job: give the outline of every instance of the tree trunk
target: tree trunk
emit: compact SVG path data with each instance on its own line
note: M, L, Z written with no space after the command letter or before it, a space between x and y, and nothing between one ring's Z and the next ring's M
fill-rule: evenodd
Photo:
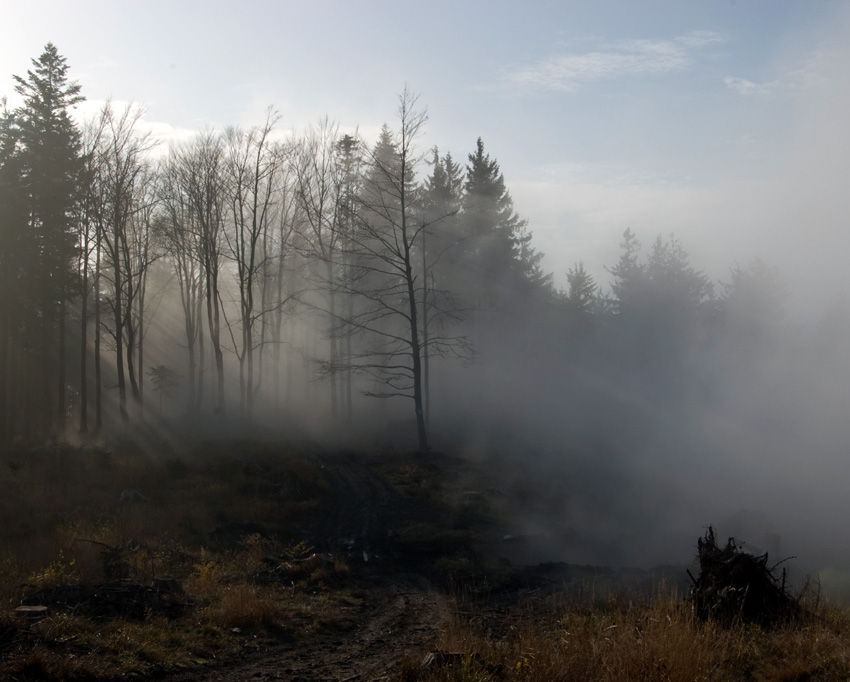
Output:
M405 272L407 292L409 304L410 334L414 388L414 402L417 426L419 450L425 452L429 451L429 446L423 406L422 377L421 350L418 334L417 308L415 295L414 280L410 258L410 250L407 243L405 219L404 214L405 207L402 201L402 232L405 243Z
M136 331L133 325L132 320L125 325L126 334L125 334L127 346L126 349L126 356L127 372L130 383L132 396L137 406L141 407L141 397L138 383L136 377L135 358L136 340Z
M426 233L423 229L422 236L422 278L423 284L422 307L423 345L422 349L423 355L423 382L424 418L426 429L430 424L430 401L429 378L429 335L428 302L428 276L426 244Z
M203 303L204 297L199 293L197 304L196 319L198 339L198 364L197 387L195 406L195 411L200 411L203 403L204 393L205 351L203 325Z
M82 280L81 303L80 376L80 434L85 435L88 431L88 386L87 363L88 329L88 290L89 268L88 262L90 254L89 247L89 234L87 230L82 251Z
M345 375L346 385L346 419L349 424L353 422L353 406L352 393L353 373L351 364L352 362L352 344L353 342L351 332L346 337L346 371ZM350 321L353 317L353 300L349 294L348 301L348 318Z
M52 342L53 322L54 313L52 303L48 297L43 306L43 315L41 331L42 335L41 344L41 365L42 403L40 407L40 427L43 433L55 435L54 427L53 396L53 378L52 374L54 346Z
M9 348L9 331L5 320L3 320L4 324L0 325L0 444L5 444L11 441L11 424L7 396L9 388L9 364L8 360Z
M220 342L220 304L218 298L218 290L217 283L207 269L207 315L217 374L217 402L215 413L224 414L225 408L223 354Z
M334 278L333 261L329 258L326 262L329 299L329 356L331 391L331 416L333 421L338 421L338 407L337 378L336 374L338 362L337 351L337 333L336 329L337 325L335 305L335 300L336 288Z
M139 401L141 409L141 415L144 419L144 332L145 297L146 291L146 278L147 274L146 270L140 275L142 279L138 293L138 379L139 385L138 389L139 395Z
M119 395L119 409L122 422L125 426L129 425L129 416L127 408L126 383L124 365L124 326L122 310L122 277L120 259L117 246L119 235L116 228L113 257L114 285L114 296L113 307L115 327L117 380Z
M100 347L101 335L101 309L100 286L101 248L100 235L98 230L96 249L94 292L95 319L94 342L95 384L95 433L100 433L102 426L102 384Z
M58 341L57 345L58 355L58 364L57 377L58 381L57 390L57 409L56 413L57 427L57 433L60 438L64 438L66 422L66 396L67 392L66 371L65 343L66 331L66 305L64 284L60 289L59 313L58 318Z

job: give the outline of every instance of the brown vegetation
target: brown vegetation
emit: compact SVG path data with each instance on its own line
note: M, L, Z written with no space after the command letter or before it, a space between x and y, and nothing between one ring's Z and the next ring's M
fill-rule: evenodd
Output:
M436 647L438 652L455 654L409 659L396 678L405 682L495 682L501 680L521 680L529 682L606 681L688 682L707 680L774 682L796 680L847 680L850 675L850 621L844 613L833 610L823 612L819 618L806 621L788 621L772 629L740 622L728 628L716 621L696 621L690 605L680 594L664 588L649 600L631 601L627 595L540 598L529 596L507 611L503 605L460 602L453 619Z
M510 531L510 497L497 491L477 464L440 456L306 454L281 446L233 442L202 446L184 454L61 448L0 452L0 600L0 678L14 680L111 679L128 676L166 676L175 682L198 678L197 667L216 666L215 679L231 682L256 675L284 679L385 679L402 681L715 680L842 680L850 678L850 619L840 610L802 603L809 616L792 615L775 621L695 615L693 604L672 584L685 570L657 574L555 563L522 570L501 561L486 538ZM14 613L19 604L47 607L47 612Z
M330 626L344 626L359 602L347 593L348 567L344 560L319 557L307 544L285 539L298 537L329 491L319 467L294 453L231 443L228 448L207 446L189 458L61 447L7 452L0 454L0 484L4 489L0 543L4 567L0 589L4 612L0 614L0 676L21 679L110 678L131 673L144 675L208 663L237 654L256 640L241 637L246 630L264 638ZM13 614L19 604L47 606L46 617L31 621Z

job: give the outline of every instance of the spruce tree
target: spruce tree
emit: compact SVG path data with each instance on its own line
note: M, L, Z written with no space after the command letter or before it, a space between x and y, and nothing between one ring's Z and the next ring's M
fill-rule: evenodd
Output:
M568 290L566 294L566 303L571 316L576 319L583 319L591 316L598 310L599 288L594 279L586 270L583 262L577 262L567 273Z
M0 444L22 433L18 418L28 397L26 387L21 385L15 367L25 366L22 350L31 344L24 341L28 334L33 334L37 320L34 307L27 302L29 279L36 271L34 244L27 239L28 212L22 189L22 179L20 131L15 114L7 109L5 99L0 102L0 242L3 246L0 250L0 304Z
M39 339L34 342L41 356L44 427L62 429L65 411L65 305L73 290L76 239L74 228L74 212L78 189L78 175L81 169L80 134L70 116L70 110L84 98L80 94L80 84L68 81L68 65L52 43L48 43L40 57L32 60L33 66L25 78L14 76L16 92L23 97L24 103L16 113L21 145L21 188L27 204L28 220L26 239L34 250L35 268L29 271L29 290L41 321Z
M471 256L469 265L473 279L469 284L474 304L481 307L503 307L509 301L521 301L535 290L550 287L549 278L543 274L539 265L542 254L536 252L531 245L531 234L527 228L527 221L522 219L515 213L512 200L497 162L485 153L483 142L479 137L475 152L469 155L462 207L463 235L470 243L467 253Z

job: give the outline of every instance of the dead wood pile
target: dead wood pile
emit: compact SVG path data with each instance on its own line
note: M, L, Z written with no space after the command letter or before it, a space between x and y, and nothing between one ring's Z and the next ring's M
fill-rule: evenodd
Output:
M724 548L717 544L714 530L710 525L706 535L698 540L699 575L696 579L688 572L693 582L691 597L695 615L701 621L713 620L726 624L734 622L756 623L765 626L787 621L801 615L801 608L798 602L787 593L785 584L786 574L783 568L780 579L774 574L776 567L768 568L768 555L753 555L740 549L734 538L729 538Z

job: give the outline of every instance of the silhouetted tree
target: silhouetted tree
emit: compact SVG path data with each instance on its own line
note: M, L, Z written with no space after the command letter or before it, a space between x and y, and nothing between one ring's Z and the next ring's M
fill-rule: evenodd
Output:
M297 165L297 193L303 218L303 228L300 234L304 255L317 266L311 272L317 292L324 300L315 307L326 314L328 322L326 333L329 343L327 361L320 363L335 369L338 365L339 347L339 316L337 308L339 291L338 274L342 236L340 217L341 204L340 199L342 176L337 149L339 139L338 126L325 117L317 126L309 127L302 141ZM331 416L336 419L339 407L337 379L337 371L331 371L329 376L330 382Z
M198 376L203 370L203 357L199 358L201 367L199 372L198 361L199 345L202 339L204 274L202 269L201 232L181 167L183 151L178 147L172 147L167 158L161 163L160 172L162 180L159 186L159 198L163 211L158 227L158 235L177 279L183 316L183 329L187 352L188 383L187 402L187 411L192 412L200 408L203 394L201 388L202 384Z
M469 155L461 213L462 228L466 255L465 267L470 274L469 291L477 307L503 307L506 302L524 299L535 291L550 286L550 277L543 273L539 265L542 254L536 252L531 245L531 235L527 228L527 222L515 213L512 200L497 162L485 153L483 142L479 137L475 152Z
M225 167L230 224L224 234L228 249L228 256L235 263L239 293L239 317L241 325L241 347L236 349L240 367L240 393L243 412L249 419L252 415L255 392L255 381L259 382L254 365L255 335L255 323L271 311L263 307L260 289L262 276L266 269L270 255L266 250L271 226L275 221L277 178L283 158L278 148L270 143L269 137L278 117L269 110L265 124L246 131L229 128L225 135L226 154Z
M362 191L364 162L361 142L354 136L345 133L337 142L336 149L339 175L338 207L337 212L341 241L341 254L339 260L339 279L350 286L354 277L352 239L357 228L359 204L358 199ZM342 402L346 420L350 422L353 414L353 374L351 368L353 353L353 334L343 333L338 348L339 364L344 368L341 373L343 396ZM355 297L345 290L345 285L340 293L345 299L341 304L341 315L350 320L354 313ZM344 326L336 323L337 330L344 332Z
M607 269L613 277L611 287L614 298L613 303L614 311L621 316L633 313L637 314L645 294L645 268L639 261L641 245L633 231L628 227L624 232L620 243L621 255L616 265Z
M209 337L212 344L217 376L217 397L215 413L223 413L225 409L225 384L223 354L221 340L221 316L220 283L226 191L224 176L224 148L222 138L213 132L209 131L197 135L186 147L181 149L178 167L182 185L187 196L198 231L200 261L204 279L204 299L206 307Z
M45 424L62 431L64 425L66 406L65 346L66 324L66 304L76 289L72 284L76 252L74 211L77 197L80 166L80 134L70 116L70 110L84 98L80 94L80 85L68 80L68 64L52 43L48 43L25 77L14 76L16 92L23 97L24 103L16 114L21 150L21 189L26 197L28 214L27 239L35 248L35 267L29 271L30 285L40 320L39 350L42 372L42 404Z
M80 291L80 434L88 434L88 391L89 383L88 368L90 315L89 303L92 296L95 312L95 368L96 430L100 430L102 423L102 398L100 380L100 260L104 219L104 184L99 182L102 145L105 132L106 119L102 116L84 125L81 150L83 167L80 177L80 195L78 211L78 231Z
M36 275L37 255L34 242L30 237L28 203L22 187L22 180L24 173L20 132L14 113L7 109L5 99L0 102L0 220L0 308L0 443L27 432L31 417L22 409L30 404L31 389L27 383L22 383L18 368L30 369L28 359L33 355L32 340L38 328L37 310L30 300L34 283L30 280Z
M423 327L421 306L423 277L417 257L425 233L431 226L415 208L415 175L421 156L416 149L416 142L427 119L427 112L416 108L417 97L405 88L399 98L398 117L400 126L393 136L385 126L368 162L368 170L361 195L357 229L351 238L355 275L345 288L359 300L353 316L344 321L352 333L357 333L362 342L351 361L354 369L371 377L377 386L366 394L384 398L399 396L412 399L420 450L428 450L429 444L423 404ZM457 341L448 338L432 339L428 343L450 350Z
M621 255L617 264L608 270L614 277L612 284L614 309L624 323L657 335L684 333L689 325L695 321L713 299L713 285L705 275L690 265L688 254L674 235L665 240L659 236L655 241L645 263L639 262L640 244L632 231L627 228L621 242Z
M459 317L459 302L455 294L446 288L453 280L458 267L462 267L463 241L458 217L463 199L463 176L461 167L454 162L450 153L441 158L436 146L433 150L431 175L426 179L420 195L421 220L429 227L423 233L419 249L421 253L423 354L423 393L426 424L430 415L430 385L431 339L432 330L437 335L442 334L448 320L457 321Z
M583 262L579 262L568 270L567 275L568 288L565 298L570 315L578 319L594 315L599 304L599 288L594 279L586 270Z
M144 287L143 276L149 262L148 254L143 252L147 230L150 171L146 163L146 155L154 144L148 134L139 134L136 127L143 111L132 105L127 105L122 112L116 112L111 103L107 103L101 113L106 133L103 140L99 167L104 196L104 229L101 236L111 278L111 290L108 301L112 314L113 327L109 330L115 343L120 415L125 424L129 422L126 394L126 384L128 376L134 401L140 408L142 401L136 370L136 353L139 331L138 308Z
M275 229L264 249L266 266L262 278L262 288L263 310L270 310L272 314L263 316L262 340L260 362L263 358L262 351L270 340L272 345L274 406L276 412L281 406L281 374L283 346L283 328L286 321L292 317L293 302L297 300L298 293L295 287L298 260L295 240L301 230L302 210L297 197L297 174L295 166L297 145L290 143L278 148L278 152L281 156L281 166L277 178L276 198L277 204ZM291 398L293 349L288 347L286 357L286 398ZM290 325L290 335L295 325Z
M137 208L130 236L130 257L133 262L132 268L137 280L135 301L135 305L131 312L128 328L128 358L132 357L134 346L137 359L135 370L131 364L131 380L138 375L138 386L134 388L140 406L144 401L144 355L147 314L146 306L148 295L147 290L150 268L162 255L161 246L155 238L155 226L159 197L158 188L159 178L152 163L146 161L140 181L137 197Z
M677 238L671 235L667 240L658 235L647 260L646 272L648 283L648 294L652 299L653 306L669 320L675 318L686 321L699 313L703 305L712 300L714 295L713 285L707 277L690 264L688 255Z
M179 385L179 375L173 368L160 364L149 368L147 372L151 380L153 391L159 394L159 407L158 411L161 416L162 410L163 397L169 397Z

